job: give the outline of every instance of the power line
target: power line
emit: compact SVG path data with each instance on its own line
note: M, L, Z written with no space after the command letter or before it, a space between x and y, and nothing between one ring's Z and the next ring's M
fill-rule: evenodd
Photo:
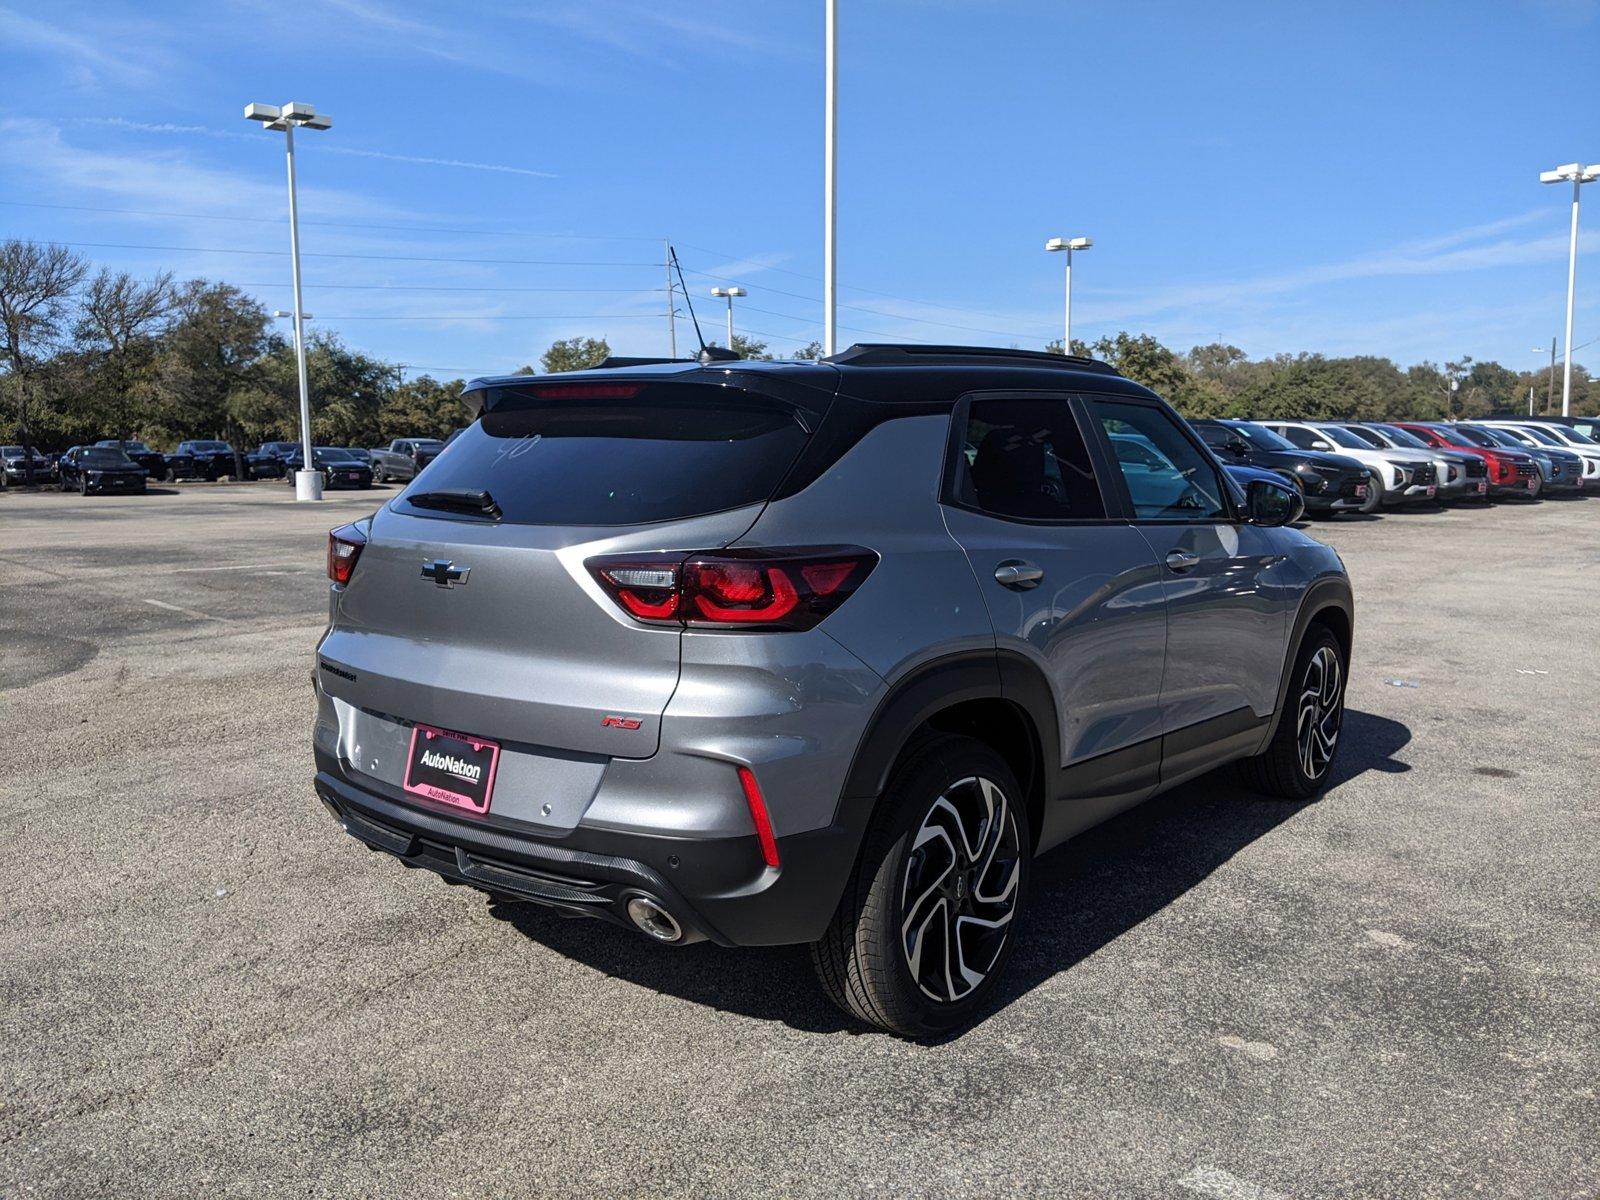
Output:
M660 267L658 262L559 260L493 259L429 256L383 255L322 252L301 252L303 257L355 260L502 265L564 266L591 268L625 267L629 268ZM16 239L30 245L57 245L72 248L101 248L279 257L288 257L289 251L251 249L87 242L56 242L31 239Z

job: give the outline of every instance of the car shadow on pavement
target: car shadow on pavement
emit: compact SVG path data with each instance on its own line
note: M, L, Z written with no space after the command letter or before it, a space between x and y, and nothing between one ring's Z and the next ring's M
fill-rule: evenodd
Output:
M1033 864L1031 910L999 993L984 1019L1095 952L1175 900L1255 840L1289 819L1307 805L1262 798L1237 784L1229 768L1202 777L1115 818L1041 857ZM568 918L536 905L493 903L489 911L532 939L595 970L665 994L758 1019L775 1020L808 1032L870 1032L832 1006L814 979L805 946L729 949L704 942L678 951L647 942L641 935L592 919ZM1410 769L1393 756L1411 740L1410 730L1399 722L1367 712L1347 709L1341 749L1330 794L1321 803L1338 804L1338 786L1369 771L1400 773Z

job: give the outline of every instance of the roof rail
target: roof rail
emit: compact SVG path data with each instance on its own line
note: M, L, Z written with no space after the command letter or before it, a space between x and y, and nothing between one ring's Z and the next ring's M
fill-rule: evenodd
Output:
M949 364L983 360L1024 362L1032 366L1051 366L1064 369L1093 371L1114 375L1120 374L1109 364L1089 357L1019 349L949 345L859 343L820 361L838 364L865 365L910 365L940 361Z

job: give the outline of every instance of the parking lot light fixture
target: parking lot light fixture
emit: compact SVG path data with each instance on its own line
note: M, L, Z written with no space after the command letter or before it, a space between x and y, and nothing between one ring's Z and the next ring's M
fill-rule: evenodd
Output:
M1092 239L1085 237L1064 238L1056 237L1048 240L1045 245L1046 250L1052 252L1064 251L1066 264L1065 271L1065 304L1063 354L1071 355L1072 256L1074 251L1086 250L1092 246Z
M261 123L266 129L284 132L286 147L293 296L293 309L291 314L274 314L292 316L297 365L303 468L296 473L296 501L318 501L322 499L322 479L320 473L311 469L313 461L311 434L308 372L303 325L308 316L303 310L298 230L294 131L297 126L315 130L325 130L331 127L331 118L325 114L319 114L312 105L291 101L282 106L254 103L246 105L244 118Z
M1571 181L1572 187L1569 248L1569 265L1565 317L1565 353L1563 373L1563 393L1562 416L1570 416L1570 407L1575 279L1578 237L1580 191L1582 185L1600 178L1600 163L1591 164L1586 167L1574 162L1540 173L1540 183L1551 184Z
M715 287L711 289L711 296L718 298L726 298L727 306L727 346L730 352L733 348L734 329L733 314L733 301L735 297L743 297L748 294L746 290L738 286L729 287Z

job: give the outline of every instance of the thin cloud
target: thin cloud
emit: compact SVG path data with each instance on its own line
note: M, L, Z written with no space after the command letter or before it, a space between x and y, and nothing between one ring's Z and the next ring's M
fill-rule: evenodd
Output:
M560 178L554 173L513 165L428 156L405 155L340 145L330 140L317 142L318 152L419 165L435 166L548 179ZM259 134L219 130L204 126L162 122L141 122L114 117L79 118L81 123L145 133L194 136L228 140L259 140Z
M70 65L81 83L97 83L107 80L126 83L147 82L156 75L146 55L138 59L120 56L103 49L100 40L91 41L33 17L5 8L0 8L0 41L4 41L12 55L19 49L29 49L63 59Z

